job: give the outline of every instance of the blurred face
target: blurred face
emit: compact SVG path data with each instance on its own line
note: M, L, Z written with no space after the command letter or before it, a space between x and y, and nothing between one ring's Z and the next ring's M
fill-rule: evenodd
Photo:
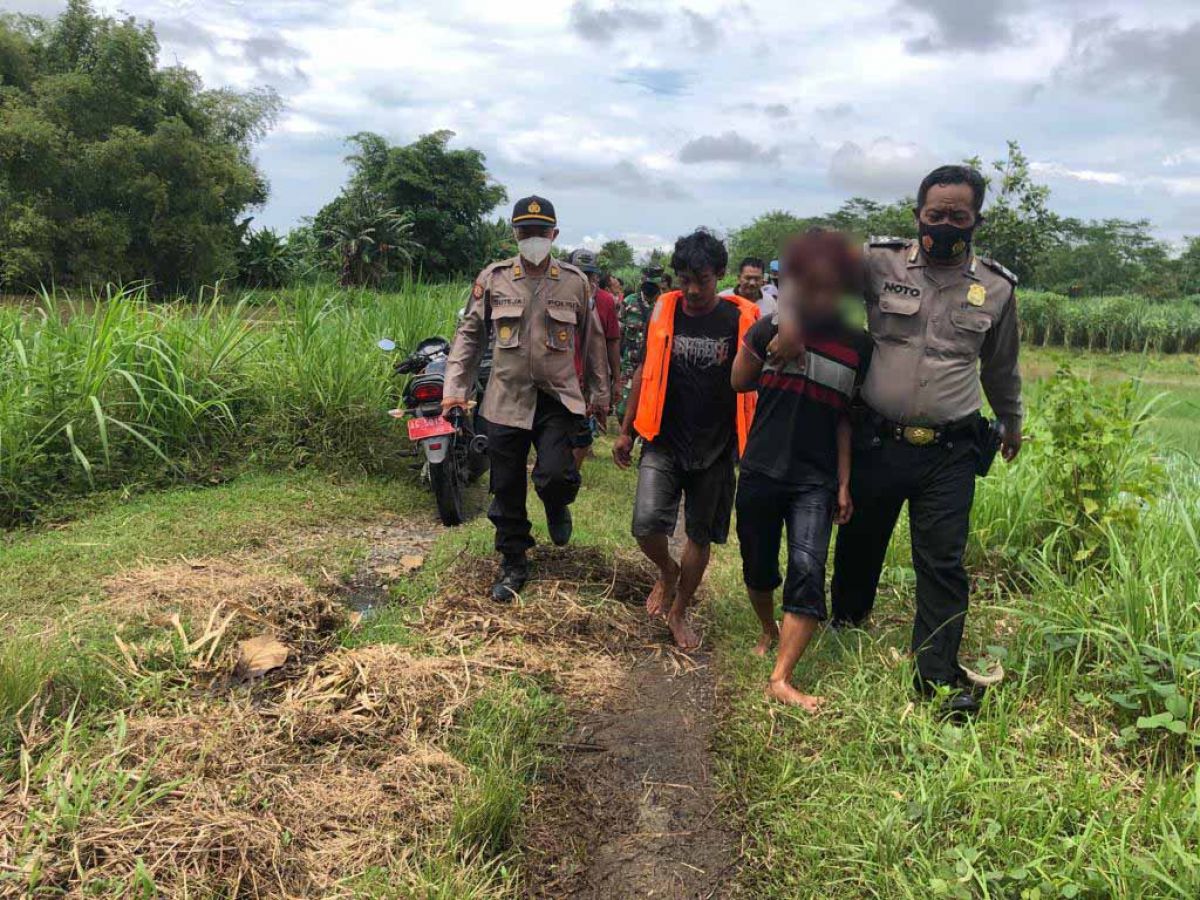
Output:
M801 316L806 320L817 322L828 321L836 318L840 311L843 293L841 284L834 278L806 278L801 288L800 299Z
M763 269L751 266L746 266L740 271L737 294L747 299L756 300L761 299L764 280L764 273Z
M954 184L952 185L935 185L929 189L924 205L917 211L919 221L930 226L949 224L959 228L970 229L977 223L977 215L974 208L974 193L968 184Z
M718 272L709 267L701 271L688 271L677 273L679 278L679 289L683 295L683 303L686 312L705 312L717 302L717 286L720 279L724 275L724 271Z
M844 295L849 287L844 281L844 275L839 271L837 259L827 254L809 259L798 274L785 276L781 282L781 292L798 304L802 319L814 323L827 322L834 319L840 314Z

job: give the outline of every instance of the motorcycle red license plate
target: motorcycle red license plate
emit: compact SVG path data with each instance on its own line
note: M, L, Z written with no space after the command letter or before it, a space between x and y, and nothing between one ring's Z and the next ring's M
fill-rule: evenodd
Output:
M413 441L454 433L454 428L444 417L439 416L435 417L414 417L407 422L408 436Z

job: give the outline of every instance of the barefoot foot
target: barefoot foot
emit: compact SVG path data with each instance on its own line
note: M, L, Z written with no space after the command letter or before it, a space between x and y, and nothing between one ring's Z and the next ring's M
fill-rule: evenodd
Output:
M801 708L810 713L817 713L825 700L825 698L801 693L787 681L771 679L764 692L767 698L787 705Z
M692 625L686 612L678 612L672 610L667 619L668 626L677 646L684 651L690 651L699 648L701 641L700 634Z
M680 572L678 565L672 563L673 568L666 576L660 574L646 600L646 612L653 619L662 618L673 605Z
M762 633L752 651L753 655L760 657L764 657L769 651L779 638L779 631L777 626L773 624L769 630Z

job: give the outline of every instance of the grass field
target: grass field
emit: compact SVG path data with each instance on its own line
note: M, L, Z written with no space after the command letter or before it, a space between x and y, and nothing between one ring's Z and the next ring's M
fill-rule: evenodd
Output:
M366 345L385 332L403 342L432 325L394 299L363 301L364 325L317 301L293 317L279 307L261 324L247 306L234 312L248 349L234 368L250 380L226 401L234 415L220 448L191 447L203 418L175 444L164 419L122 419L197 459L182 486L141 440L110 441L111 481L94 465L92 491L79 460L56 474L77 490L31 485L43 523L3 534L0 556L0 895L54 894L73 888L99 896L179 894L180 877L194 896L228 896L233 886L195 873L238 871L239 860L202 858L164 872L155 847L209 848L219 838L244 849L251 872L287 862L284 878L328 876L316 893L422 897L509 896L524 893L523 853L530 795L570 705L569 671L582 665L577 650L560 658L516 629L503 657L479 643L462 583L491 551L486 519L448 533L431 526L430 500L406 469L376 462L391 433L374 421L386 383ZM1033 440L1016 466L996 470L980 487L969 555L975 594L964 655L1002 660L1008 676L974 724L949 726L911 697L907 647L913 585L905 529L894 540L872 628L842 636L824 631L797 674L831 703L817 718L766 704L760 695L768 664L748 654L756 634L733 543L716 552L706 587L706 627L719 664L720 712L716 752L721 790L745 843L737 889L753 897L1193 897L1200 894L1200 771L1196 767L1200 689L1200 468L1200 363L1193 355L1118 354L1033 348L1025 352ZM240 615L208 644L192 647L216 626L205 610L167 602L196 577L233 613L237 597L254 597L303 652L281 682L223 692L213 679L257 625ZM576 517L576 544L606 560L627 551L632 479L602 458L588 463ZM57 384L47 374L89 339L68 325L38 346L21 393L42 398L22 410L47 410L70 395L75 422L96 421L82 371ZM109 332L117 361L101 383L120 398L133 363L141 386L157 384L138 348L176 334L178 312L134 307ZM419 572L397 574L380 590L394 601L360 623L315 624L326 597L353 597L365 564L387 571L409 558L411 533L427 534ZM1092 452L1098 484L1077 497L1103 506L1083 520L1063 501L1057 460ZM209 369L222 329L212 322L173 359ZM387 718L348 704L331 710L316 682L375 705ZM332 862L300 824L315 821L337 838ZM349 790L347 780L373 787L399 784L416 805L397 805L396 793ZM1045 384L1064 363L1091 383ZM545 601L522 614L563 616L563 604ZM98 425L86 443L88 460L104 456ZM1134 428L1137 411L1153 398L1154 420ZM345 448L361 425L370 452ZM1132 376L1141 385L1135 397L1118 394ZM1070 412L1081 416L1078 430L1059 428ZM304 785L325 786L319 809ZM584 597L589 616L612 610Z
M397 392L386 361L374 343L385 335L407 348L426 336L450 333L467 292L462 284L413 287L391 294L343 292L319 286L267 295L246 294L231 302L216 297L207 305L153 303L140 291L114 291L101 300L75 304L48 296L21 307L0 308L0 525L34 520L47 503L113 486L133 487L214 478L245 464L298 467L319 460L373 473L397 470L395 425L384 414Z

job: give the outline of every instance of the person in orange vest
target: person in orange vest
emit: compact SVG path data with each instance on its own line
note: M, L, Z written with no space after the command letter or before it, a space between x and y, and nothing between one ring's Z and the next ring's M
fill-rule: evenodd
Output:
M644 554L658 567L659 577L645 604L651 617L665 616L673 638L682 649L696 649L701 638L688 616L709 560L711 544L727 541L735 491L735 460L746 444L756 400L755 394L735 394L731 384L732 365L738 347L760 315L757 305L737 296L719 297L716 286L727 270L728 253L721 239L703 229L677 240L671 262L682 289L659 295L649 319L641 365L635 370L620 435L613 447L614 462L623 469L630 466L635 433L645 441L640 460L632 530ZM678 564L670 554L668 539L675 531L681 498L685 501L684 524L687 539Z

